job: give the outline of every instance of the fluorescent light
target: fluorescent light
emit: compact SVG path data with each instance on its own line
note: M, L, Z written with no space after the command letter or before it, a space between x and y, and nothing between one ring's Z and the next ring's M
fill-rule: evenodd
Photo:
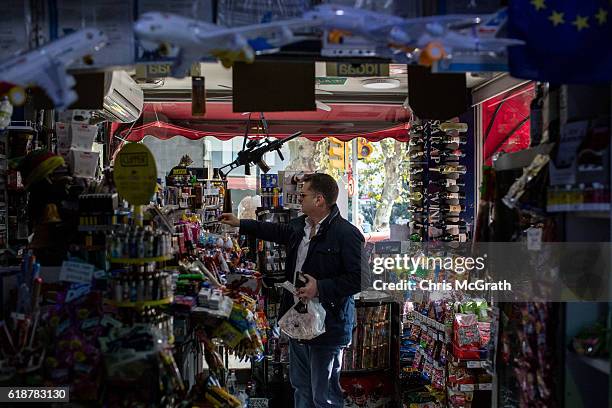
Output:
M396 79L390 78L374 78L372 79L366 79L362 81L362 86L366 88L373 89L392 89L400 87L400 81Z

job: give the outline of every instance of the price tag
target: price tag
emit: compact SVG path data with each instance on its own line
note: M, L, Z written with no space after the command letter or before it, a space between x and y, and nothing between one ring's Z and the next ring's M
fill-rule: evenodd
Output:
M473 384L461 384L459 388L461 392L462 391L474 391L475 387L475 385Z
M143 205L148 204L155 191L157 184L157 172L155 160L149 149L144 144L134 143L129 143L124 146L118 154L115 160L114 169L114 180L118 193L127 200L130 204L137 205Z
M528 250L533 251L541 251L542 235L542 228L531 227L527 229L527 244Z
M59 280L62 281L77 283L90 283L92 279L94 269L94 265L78 262L68 261L64 261L62 265L60 273Z
M479 390L492 390L493 383L486 383L484 384L479 384L478 387Z
M264 398L249 398L249 407L254 408L268 408L268 399Z
M480 368L482 365L483 364L479 361L467 361L466 366L467 364L467 368Z

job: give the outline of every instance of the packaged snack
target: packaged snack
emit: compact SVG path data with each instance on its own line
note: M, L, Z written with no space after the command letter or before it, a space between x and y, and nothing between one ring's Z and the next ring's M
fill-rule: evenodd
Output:
M473 314L456 314L454 323L455 343L462 348L479 348L481 343L480 335L478 325L477 316Z

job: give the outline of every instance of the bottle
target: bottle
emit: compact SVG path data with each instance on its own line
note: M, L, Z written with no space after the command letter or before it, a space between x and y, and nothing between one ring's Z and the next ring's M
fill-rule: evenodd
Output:
M423 198L423 194L420 192L417 191L410 193L409 199L412 201L422 201Z
M439 145L460 144L466 144L467 142L467 137L463 136L462 136L443 135L445 136L432 136L430 139L431 144L434 145Z
M236 384L237 380L236 378L235 371L231 370L226 384L226 388L229 393L233 395L237 394L236 393Z
M424 185L424 182L420 180L410 180L409 183L409 187L413 188L415 187L419 187Z
M459 205L443 205L445 206L441 206L440 211L444 213L459 213L465 210Z
M425 153L424 151L414 151L416 152L411 152L409 156L412 160L420 159L424 157Z
M439 154L439 156L446 160L457 160L466 156L464 152L463 154L462 151L458 149L454 149L456 150L442 150Z
M10 124L13 111L13 107L9 100L5 95L0 103L0 130L7 128Z
M420 233L416 232L415 232L410 235L410 241L415 242L422 242L423 240L423 238Z
M468 130L468 126L467 123L457 122L444 122L439 125L439 129L445 132L452 131L462 132L466 132Z
M466 198L465 193L455 192L443 192L439 194L440 198L448 200L453 199L459 200L463 200Z
M409 174L411 174L411 175L420 173L424 171L424 168L422 167L413 167L409 170Z
M457 235L449 234L451 233L446 233L437 239L441 240L439 241L448 242L459 241L459 237Z
M437 185L441 187L446 188L453 186L461 187L465 187L465 183L463 182L459 182L456 180L452 179L440 178L441 179L434 180L430 180L429 183L432 184Z
M434 167L430 167L429 171L437 171L441 173L442 174L450 174L455 173L464 174L468 171L467 170L466 166L462 165L440 165L442 166Z

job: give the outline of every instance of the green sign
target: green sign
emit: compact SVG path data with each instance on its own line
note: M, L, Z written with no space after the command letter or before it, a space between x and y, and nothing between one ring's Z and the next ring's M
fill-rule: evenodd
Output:
M347 82L347 78L343 77L316 77L316 85L343 85Z

